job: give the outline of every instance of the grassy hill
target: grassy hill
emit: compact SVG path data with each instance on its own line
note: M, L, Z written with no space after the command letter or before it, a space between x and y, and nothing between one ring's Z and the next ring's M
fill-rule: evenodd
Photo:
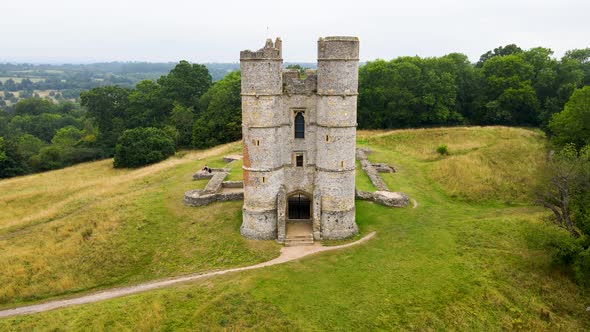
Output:
M357 219L362 235L374 230L378 235L364 246L326 253L279 266L228 275L108 301L33 315L0 320L0 330L49 330L72 329L118 330L191 329L363 330L386 329L440 330L446 329L477 330L525 329L540 330L590 330L590 316L585 310L590 304L590 294L573 283L568 274L555 267L540 243L559 231L539 220L548 213L532 205L528 187L544 154L544 137L539 131L500 127L470 127L359 133L359 145L371 147L370 160L394 164L399 172L383 176L392 190L404 191L418 202L418 208L392 209L358 200ZM220 203L200 208L183 207L181 199L183 191L205 184L190 181L190 174L205 163L212 165L224 154L240 150L236 143L205 151L195 152L138 170L112 170L109 161L85 164L63 170L0 182L0 298L4 307L99 288L198 271L250 264L276 257L279 246L272 241L250 241L239 237L240 202ZM370 190L371 185L362 173L357 173L357 187ZM451 154L442 158L435 151L440 144L446 144Z

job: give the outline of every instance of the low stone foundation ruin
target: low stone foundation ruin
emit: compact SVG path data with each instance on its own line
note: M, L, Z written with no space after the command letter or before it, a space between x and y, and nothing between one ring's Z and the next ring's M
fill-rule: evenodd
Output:
M377 190L377 191L373 193L364 191L355 191L355 197L358 199L371 201L385 206L394 207L405 207L409 205L410 201L409 197L405 193L397 192L391 192L379 174L380 173L395 173L395 169L387 164L381 163L371 163L368 159L367 154L371 153L370 149L364 148L359 148L356 152L356 156L360 163L363 170L368 176L370 180Z
M240 156L227 156L223 159L229 164L224 168L211 168L211 172L200 170L193 175L193 180L206 179L210 179L209 181L204 189L192 190L185 192L184 199L184 204L191 206L203 206L218 201L239 201L244 199L243 186L243 181L224 181L225 177L229 174L230 168L228 167L230 163L241 158Z

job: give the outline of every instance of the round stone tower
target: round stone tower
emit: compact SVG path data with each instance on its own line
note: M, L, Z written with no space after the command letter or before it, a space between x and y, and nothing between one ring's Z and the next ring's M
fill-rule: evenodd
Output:
M283 87L282 76L282 44L278 37L273 45L272 40L268 39L265 46L257 51L244 51L240 52L242 108L244 198L243 213L243 221L240 232L246 237L254 239L277 239L277 207L276 203L277 195L283 182L281 129L282 119L281 113L276 110L281 110L281 99Z
M323 239L338 239L350 236L358 232L358 228L355 222L355 156L356 142L358 79L359 42L357 37L327 37L318 39L317 92L318 97L317 108L317 131L316 188L320 191L321 199L321 231Z

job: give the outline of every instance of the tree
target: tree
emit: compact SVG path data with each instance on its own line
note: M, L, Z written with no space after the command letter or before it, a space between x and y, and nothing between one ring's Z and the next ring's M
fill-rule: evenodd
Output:
M559 262L571 267L579 284L590 287L590 145L587 145L578 151L574 144L566 144L563 149L549 159L546 166L541 174L537 194L537 203L551 210L554 216L553 221L557 226L567 231L568 237L559 236L549 242L549 247L554 249L554 258Z
M581 235L579 226L572 217L571 208L572 201L580 194L588 193L590 185L590 145L583 149L578 154L578 150L574 144L566 144L564 148L549 159L544 170L541 174L540 179L540 184L537 190L537 203L551 210L555 216L554 221L556 225L567 230L573 236L577 238Z
M301 78L302 77L305 75L305 68L298 64L290 64L286 66L286 69L294 69L298 71Z
M575 146L580 147L590 143L590 86L586 86L581 89L575 90L562 111L553 115L549 124L549 128L552 134L551 141L558 145L562 145L573 142Z
M15 115L39 115L43 113L53 113L54 108L54 104L49 100L40 98L33 97L31 98L20 99L15 106Z
M202 110L193 126L193 146L200 148L204 148L227 142L235 141L241 138L241 98L240 93L241 79L240 72L232 72L219 81L214 84L212 88L203 95L200 102L200 109Z
M28 173L29 169L22 155L19 153L18 148L14 141L10 140L0 137L0 178L5 178L12 177Z
M521 48L514 44L509 44L505 46L500 46L496 48L493 51L489 51L484 54L480 56L480 59L476 65L478 67L483 67L484 63L489 60L495 57L519 54L523 52Z
M162 129L154 128L140 128L125 130L119 138L115 149L114 164L114 168L131 167L138 167L158 162L167 158L175 153L175 144L172 138L167 135Z
M131 90L115 86L106 86L92 89L81 94L81 105L86 108L89 116L95 119L99 129L99 140L106 149L111 151L118 137L125 128L125 121L127 117L128 99Z
M526 62L522 54L514 55L516 54L492 57L484 63L482 69L485 80L485 93L488 101L485 106L486 111L481 120L484 124L529 125L534 125L538 124L539 106L535 92L532 86L532 81L534 73L534 69L532 65Z
M178 103L175 103L171 113L171 122L178 132L178 145L183 147L187 147L191 146L192 140L193 128L193 124L195 120L195 114L192 108L185 107Z
M161 95L161 89L159 85L149 80L145 80L140 82L136 85L135 89L130 92L129 97L129 105L127 110L126 123L125 128L148 127L162 127L166 121L170 111L171 107Z
M54 137L52 138L51 143L57 146L66 147L72 147L78 143L82 139L83 135L83 131L73 126L67 126L59 129L56 133Z
M30 134L26 134L18 138L17 146L18 150L25 160L29 160L33 156L39 153L44 144L42 140Z
M174 101L185 107L193 107L198 106L199 98L212 86L212 79L205 65L197 64L192 64L183 60L172 69L169 74L158 79L158 83L161 87L162 91L162 97L165 98L168 105L172 105Z
M422 59L418 57L401 57L388 62L381 60L370 62L360 68L359 75L359 127L364 128L394 128L451 124L463 123L463 118L457 106L458 85L457 80L459 76L457 72L463 60L454 58L432 58Z

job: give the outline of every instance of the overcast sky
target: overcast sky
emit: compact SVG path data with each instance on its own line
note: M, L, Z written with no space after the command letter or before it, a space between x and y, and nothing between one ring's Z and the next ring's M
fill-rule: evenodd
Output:
M465 53L474 62L486 51L500 45L515 43L523 48L542 46L552 48L558 58L568 49L590 47L590 0L500 0L488 1L466 0L345 1L301 0L296 1L214 0L159 0L0 0L0 61L68 62L123 61L176 61L183 59L195 62L238 62L240 49L259 49L267 37L281 36L283 40L283 56L286 61L316 62L316 39L321 36L340 35L359 36L361 43L361 60L386 59L404 55L437 56L453 52Z

